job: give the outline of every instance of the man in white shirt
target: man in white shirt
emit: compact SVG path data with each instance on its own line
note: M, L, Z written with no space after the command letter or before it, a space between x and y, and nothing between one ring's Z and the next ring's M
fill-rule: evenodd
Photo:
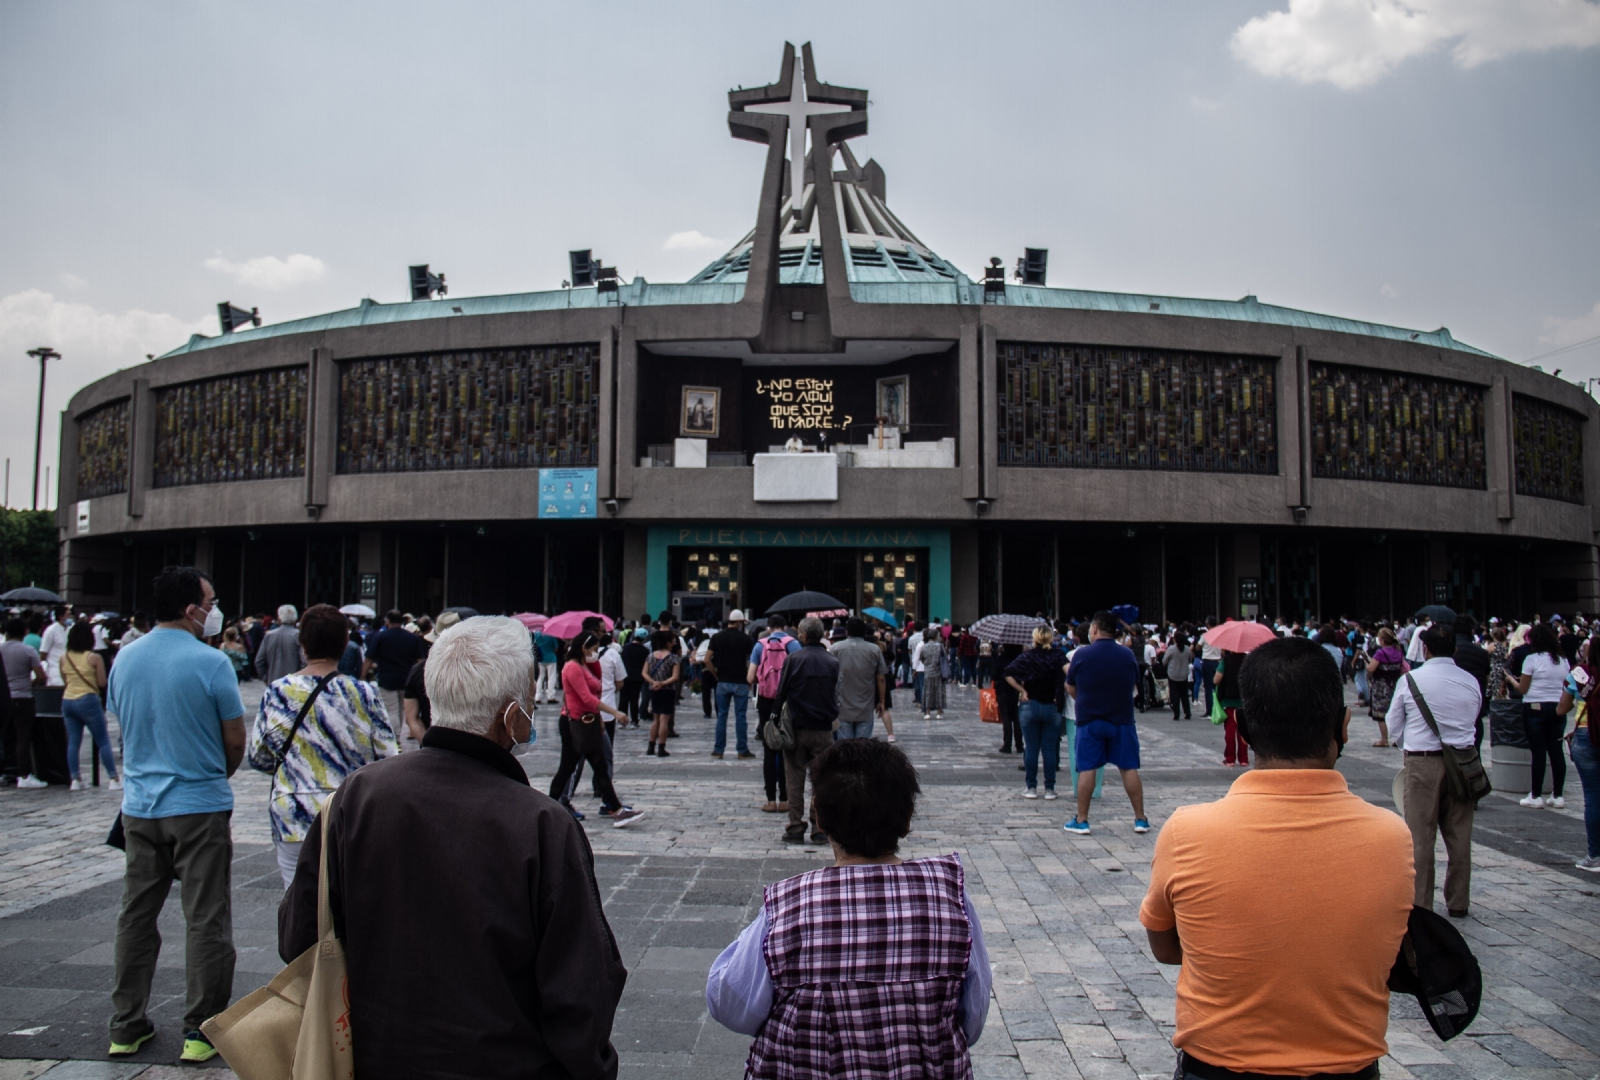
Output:
M60 673L60 664L67 651L67 633L70 626L68 618L68 609L64 604L52 609L53 620L42 633L39 651L47 672L48 685L52 687L65 686Z
M910 635L907 641L911 664L913 679L913 698L915 703L921 705L923 683L925 675L925 667L917 655L924 640L924 630L918 629Z
M1215 687L1214 678L1222 660L1222 650L1210 642L1206 637L1202 636L1200 640L1200 656L1202 663L1202 677L1206 714L1209 715L1212 710ZM1207 629L1212 629L1220 625L1219 620L1215 618L1207 619Z
M1434 850L1436 833L1443 833L1447 856L1444 890L1448 912L1452 918L1466 918L1469 909L1472 829L1476 803L1454 799L1447 788L1443 745L1467 751L1476 745L1475 723L1483 699L1476 678L1454 664L1455 634L1451 624L1434 623L1414 636L1424 649L1425 662L1398 681L1386 719L1395 745L1405 751L1404 816L1413 838L1415 874L1415 905L1432 909L1435 879ZM1436 736L1424 717L1410 686L1413 681L1430 711L1439 732Z

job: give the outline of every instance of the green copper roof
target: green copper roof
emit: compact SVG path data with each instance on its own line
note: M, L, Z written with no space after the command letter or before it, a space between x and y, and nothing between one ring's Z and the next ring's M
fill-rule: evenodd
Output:
M386 304L365 300L357 307L213 337L196 335L166 356L190 353L233 343L302 333L430 319L568 309L593 309L608 306L611 298L623 306L714 305L736 303L744 296L743 282L653 285L639 278L606 297L591 288ZM1004 302L1008 306L1182 316L1289 326L1413 342L1483 356L1494 355L1456 341L1447 329L1418 331L1259 303L1253 295L1234 301L1007 285ZM983 304L983 287L958 273L953 281L851 282L851 295L858 304Z

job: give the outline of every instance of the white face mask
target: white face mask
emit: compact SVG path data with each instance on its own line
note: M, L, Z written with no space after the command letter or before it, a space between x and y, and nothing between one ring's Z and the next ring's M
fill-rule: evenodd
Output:
M201 637L208 638L221 634L224 623L224 617L219 605L214 605L207 614L202 624Z
M525 745L532 745L537 740L537 733L531 713L520 701L513 699L511 704L526 717L529 723L529 733L527 739L520 741ZM518 741L511 726L511 714L509 709L505 715L506 730L513 740L514 746Z

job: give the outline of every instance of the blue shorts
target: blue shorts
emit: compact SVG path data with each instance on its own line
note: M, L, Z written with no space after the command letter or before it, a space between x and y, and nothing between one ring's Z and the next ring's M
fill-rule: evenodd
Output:
M1140 765L1139 747L1135 723L1115 724L1102 719L1085 724L1078 724L1076 734L1076 767L1079 772L1090 772L1109 763L1121 769L1138 769Z

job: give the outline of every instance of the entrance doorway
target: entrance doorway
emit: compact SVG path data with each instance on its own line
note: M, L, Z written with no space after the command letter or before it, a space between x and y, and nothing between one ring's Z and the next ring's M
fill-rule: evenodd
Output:
M839 600L847 607L857 607L856 594L858 553L855 549L817 548L748 548L744 550L744 589L753 616L765 614L769 606L783 596L796 591L811 590L825 593Z

